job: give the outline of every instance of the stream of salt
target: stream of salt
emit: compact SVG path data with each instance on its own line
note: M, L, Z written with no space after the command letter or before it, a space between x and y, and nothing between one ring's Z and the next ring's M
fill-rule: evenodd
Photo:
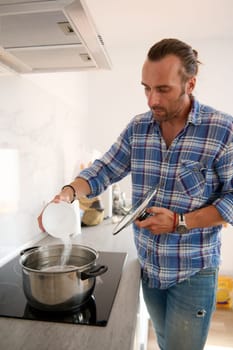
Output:
M67 236L62 239L62 244L64 245L63 250L61 256L61 266L64 266L68 264L70 257L72 249L72 241L70 237L71 236Z

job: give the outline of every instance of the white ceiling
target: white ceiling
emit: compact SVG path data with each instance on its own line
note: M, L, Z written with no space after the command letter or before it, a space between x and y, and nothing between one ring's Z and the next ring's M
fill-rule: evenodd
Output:
M118 47L149 46L162 38L169 37L176 37L182 40L189 39L233 39L233 0L86 0L87 4L99 31L103 38L107 48Z

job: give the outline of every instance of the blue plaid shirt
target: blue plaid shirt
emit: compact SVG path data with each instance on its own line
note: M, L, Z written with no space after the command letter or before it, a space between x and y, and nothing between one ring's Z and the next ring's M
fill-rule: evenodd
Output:
M159 125L154 119L151 111L134 117L120 135L118 139L100 160L96 160L91 167L81 172L80 176L89 181L93 196L98 195L111 184L121 179L131 172L132 184L132 199L133 205L141 200L147 191L158 185L158 191L154 199L150 201L150 206L158 206L166 208L178 213L186 213L212 204L217 208L223 218L228 222L233 224L233 117L220 112L193 99L193 105L184 128L173 141L168 149L160 133ZM191 229L188 234L171 233L159 235L151 234L147 229L140 229L134 225L134 235L143 278L148 281L149 286L164 289L184 280L203 268L218 266L220 261L220 234L221 226Z

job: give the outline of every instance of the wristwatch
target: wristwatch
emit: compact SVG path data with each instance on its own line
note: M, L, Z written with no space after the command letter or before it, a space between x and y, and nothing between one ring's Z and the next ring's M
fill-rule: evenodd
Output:
M177 227L176 228L176 232L178 232L180 234L184 234L188 233L189 230L188 229L186 224L185 217L183 214L179 214L178 223Z

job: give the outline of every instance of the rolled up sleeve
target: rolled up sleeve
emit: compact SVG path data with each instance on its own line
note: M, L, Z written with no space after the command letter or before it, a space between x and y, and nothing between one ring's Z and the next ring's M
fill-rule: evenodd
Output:
M103 156L103 157L94 161L92 165L89 168L82 170L78 176L88 181L92 194L88 197L93 197L98 195L104 191L108 186L120 180L126 176L130 172L131 168L130 166L131 162L131 148L129 139L130 123L127 128L123 131L116 141L111 147Z
M221 156L216 165L217 170L221 187L221 191L219 194L219 196L213 203L225 221L233 225L233 143L231 142L225 149L222 156Z

